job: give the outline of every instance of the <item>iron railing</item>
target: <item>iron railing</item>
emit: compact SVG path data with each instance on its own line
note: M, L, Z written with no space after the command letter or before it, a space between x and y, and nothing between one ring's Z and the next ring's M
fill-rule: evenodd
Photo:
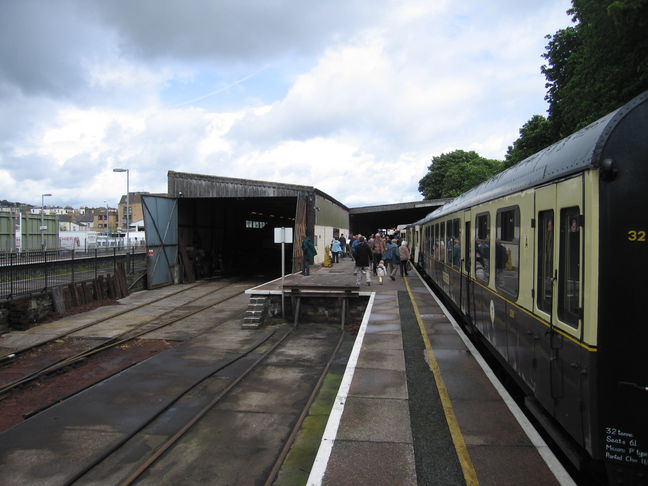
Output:
M10 299L18 296L45 291L53 287L79 282L92 280L101 275L114 274L118 262L124 263L127 274L134 274L146 271L146 248L139 247L126 250L122 248L97 248L86 251L72 250L58 250L11 252L0 252L0 299Z

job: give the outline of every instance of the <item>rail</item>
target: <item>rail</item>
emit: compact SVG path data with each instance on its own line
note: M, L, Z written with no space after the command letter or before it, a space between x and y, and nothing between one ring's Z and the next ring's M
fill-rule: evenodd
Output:
M0 299L10 299L20 296L44 291L58 286L95 279L100 275L113 274L118 262L124 262L127 274L133 274L145 271L146 267L146 247L136 247L127 249L121 248L98 248L85 251L64 249L58 250L14 252L0 252Z

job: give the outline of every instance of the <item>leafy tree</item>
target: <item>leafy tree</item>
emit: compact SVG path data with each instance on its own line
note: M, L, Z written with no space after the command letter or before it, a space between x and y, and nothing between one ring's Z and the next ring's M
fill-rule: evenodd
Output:
M547 79L547 99L550 103L549 117L560 139L585 126L620 106L648 88L648 0L573 0L569 11L577 25L572 28L561 30L549 37L550 41L544 57L549 63L541 68Z
M549 102L548 117L544 122L540 115L535 115L520 130L520 136L508 150L505 163L507 167L516 163L557 141L584 127L627 102L648 88L648 0L572 0L572 8L568 11L576 25L557 31L554 35L549 35L544 58L548 62L540 68L547 80L547 93L545 99Z
M432 158L428 173L419 181L419 190L425 199L434 199L455 197L477 185L503 169L503 165L501 161L483 158L474 151L467 152L462 150L455 151Z
M507 168L519 162L550 145L556 140L556 136L548 119L541 115L534 115L519 131L520 137L508 148L504 163L504 168Z

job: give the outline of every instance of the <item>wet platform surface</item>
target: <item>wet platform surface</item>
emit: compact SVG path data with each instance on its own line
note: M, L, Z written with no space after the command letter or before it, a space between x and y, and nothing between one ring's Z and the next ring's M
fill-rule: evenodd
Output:
M360 286L364 294L373 294L350 361L327 425L308 483L340 486L366 484L391 486L425 484L542 485L574 484L535 431L525 431L508 406L515 407L512 398L502 395L486 375L475 358L476 352L460 336L440 304L414 271L406 278L386 279L380 286L374 276L370 287ZM322 269L305 279L338 280L340 275L355 283L352 262L345 260L329 269ZM436 367L436 377L431 368L432 359ZM448 422L448 407L453 423Z
M319 453L303 460L299 467L309 484L352 485L480 484L485 485L573 484L536 434L527 435L510 410L511 400L502 395L481 369L472 349L464 341L422 280L413 272L406 278L386 279L381 286L373 276L371 286L357 286L351 261L346 259L330 268L313 268L310 276L292 275L284 278L284 287L337 291L350 288L369 298L369 306L341 384L331 395L337 395L331 411L321 418L323 437L318 436ZM146 408L141 400L133 400L131 414L102 414L102 408L118 398L111 392L109 383L104 385L106 392L85 415L70 418L72 426L59 425L62 407L56 408L33 421L4 434L0 454L3 466L12 468L13 475L4 477L8 484L29 484L28 477L41 476L42 484L59 484L72 474L71 463L81 459L69 450L74 443L77 451L98 447L98 442L88 439L97 432L116 443L138 415L154 413L162 394L150 393L151 406ZM183 354L197 361L196 374L205 374L221 359L228 359L231 352L222 341L220 357L201 343L190 344L146 364L164 389L163 380L174 374L173 356L184 360ZM81 315L22 334L28 341L78 324L90 318ZM244 331L237 320L227 327L233 341L257 342L264 330ZM252 289L247 293L274 294L282 293L279 279ZM109 422L101 430L93 431L85 427L91 415ZM59 446L62 452L44 457L34 444ZM152 298L153 292L135 294L123 303L132 304ZM13 336L6 336L2 341L7 350L25 343L12 342ZM449 424L446 410L449 403L456 425ZM30 475L23 467L26 461L33 461ZM431 359L437 364L437 377L430 368ZM169 287L154 292L169 293L178 288ZM94 314L112 312L117 309L101 309ZM246 300L232 305L245 309ZM457 432L464 449L457 446ZM439 376L443 390L439 390Z

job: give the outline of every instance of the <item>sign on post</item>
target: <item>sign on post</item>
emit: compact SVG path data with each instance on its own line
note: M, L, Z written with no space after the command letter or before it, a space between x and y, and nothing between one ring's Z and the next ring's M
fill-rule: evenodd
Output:
M280 228L274 228L274 243L293 243L293 228L278 227Z
M293 243L293 228L278 227L280 228L274 228L274 243L281 243L281 289L282 297L281 295L282 309L282 318L285 318L284 293L285 260L285 243Z

